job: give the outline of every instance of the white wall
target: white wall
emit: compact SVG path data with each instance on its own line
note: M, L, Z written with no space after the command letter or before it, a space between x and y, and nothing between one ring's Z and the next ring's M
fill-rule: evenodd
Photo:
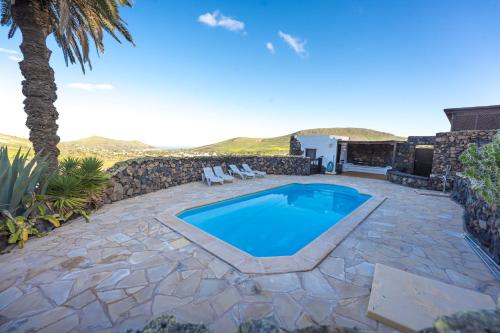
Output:
M346 140L349 138L331 136L325 135L321 135L313 136L315 135L302 136L298 135L297 139L301 144L301 148L303 152L303 156L305 156L305 149L316 149L316 158L323 157L322 163L325 168L329 162L333 162L335 171L335 167L337 148L337 143L338 139Z

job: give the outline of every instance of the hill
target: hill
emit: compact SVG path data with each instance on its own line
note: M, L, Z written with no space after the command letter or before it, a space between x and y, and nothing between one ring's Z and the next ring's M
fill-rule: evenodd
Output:
M204 153L227 154L240 154L285 155L288 153L289 147L289 141L290 137L288 136L283 136L271 138L257 138L239 137L212 144L191 149L188 151L195 153Z
M139 141L129 141L110 139L102 137L95 136L73 141L61 142L58 146L61 152L60 158L64 158L68 156L75 156L79 157L90 156L100 157L104 162L105 168L109 167L119 161L138 157L149 156L170 155L173 151L164 150L148 145ZM13 156L20 147L24 153L31 148L31 142L26 139L8 135L0 134L0 146L6 145L9 149L9 155Z
M14 136L12 136L4 134L0 134L0 145L7 145L10 147L15 147L19 148L20 147L24 147L28 148L31 147L31 142L27 139Z
M406 140L406 138L395 135L390 133L382 132L370 129L360 128L317 128L315 129L308 129L299 131L294 134L305 135L329 135L346 136L350 138L350 140L357 141L376 141L399 140Z
M72 141L63 142L60 144L61 148L70 149L88 149L92 150L129 151L155 150L156 148L152 146L146 144L139 141L128 141L111 139L97 136L93 136L88 138Z
M7 146L9 149L9 155L10 157L14 156L17 152L18 149L21 148L21 151L24 152L29 151L27 150L31 148L31 142L27 139L14 136L12 136L4 134L0 134L0 146Z
M270 138L257 138L239 137L208 145L195 148L188 150L194 153L231 154L237 154L276 155L284 155L288 154L289 146L289 139L292 134L302 135L327 135L348 136L350 140L359 141L373 141L396 140L405 140L405 137L400 137L390 133L375 131L375 130L360 128L318 128L302 130L288 135Z

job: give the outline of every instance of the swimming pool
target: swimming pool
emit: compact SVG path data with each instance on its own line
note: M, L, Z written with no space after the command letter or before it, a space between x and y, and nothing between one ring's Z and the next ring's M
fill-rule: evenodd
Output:
M183 211L177 217L194 226L255 257L292 256L335 224L355 210L369 199L370 195L360 193L353 188L330 184L289 184L283 186Z

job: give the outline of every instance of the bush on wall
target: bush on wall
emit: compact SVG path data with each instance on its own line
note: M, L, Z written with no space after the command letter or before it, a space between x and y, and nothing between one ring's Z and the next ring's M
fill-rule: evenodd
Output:
M500 203L500 133L495 136L494 140L490 143L478 148L477 145L471 144L460 156L460 160L464 166L464 171L460 175L470 181L471 187L474 190L483 197L485 201L494 204Z

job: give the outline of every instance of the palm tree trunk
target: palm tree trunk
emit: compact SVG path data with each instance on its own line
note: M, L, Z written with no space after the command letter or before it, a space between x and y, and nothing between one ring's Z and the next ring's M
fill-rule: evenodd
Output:
M49 63L51 52L46 45L46 40L51 31L52 23L47 9L42 5L43 1L23 0L16 0L12 6L13 17L22 34L22 42L20 46L24 59L19 63L22 74L25 79L22 83L22 90L25 97L24 103L27 116L26 126L31 130L29 138L33 145L35 152L47 155L50 167L53 171L58 165L57 158L60 152L57 146L60 140L57 134L58 126L56 122L58 114L54 104L57 98L54 72Z

